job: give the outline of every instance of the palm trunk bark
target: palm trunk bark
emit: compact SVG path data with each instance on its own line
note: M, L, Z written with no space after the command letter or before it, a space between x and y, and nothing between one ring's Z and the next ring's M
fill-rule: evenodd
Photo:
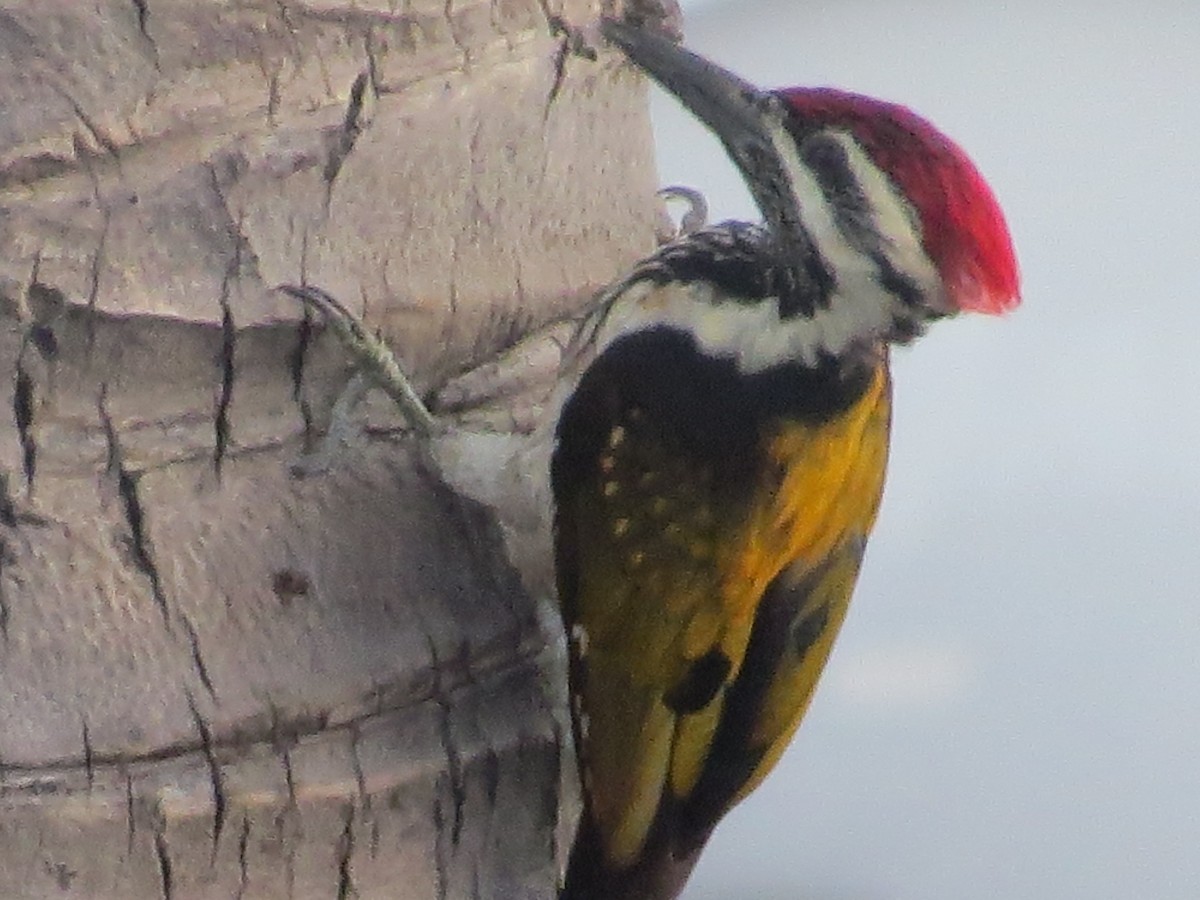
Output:
M385 401L369 407L372 436L325 475L296 479L288 465L318 438L349 369L337 341L271 286L304 281L327 288L383 333L422 390L487 361L529 331L579 310L594 290L652 247L658 214L643 85L612 51L577 56L549 20L587 27L600 14L597 0L320 0L229 3L213 0L0 0L0 368L5 375L0 417L0 895L13 898L549 897L568 837L561 774L569 765L555 636L503 553L492 512L453 493L423 464Z

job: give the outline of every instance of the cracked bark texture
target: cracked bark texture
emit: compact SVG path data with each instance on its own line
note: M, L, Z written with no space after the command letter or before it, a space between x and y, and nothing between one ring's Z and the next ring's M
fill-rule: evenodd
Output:
M562 675L553 631L503 553L492 512L450 491L424 462L385 401L366 404L372 435L325 475L293 478L288 465L318 438L349 371L334 338L271 286L306 281L336 294L390 341L422 391L472 369L484 383L495 375L488 362L524 334L577 311L592 292L652 246L657 214L643 86L613 52L577 56L551 20L586 28L600 13L596 0L186 0L0 0L0 570L0 893L6 898L421 898L550 896L564 840Z

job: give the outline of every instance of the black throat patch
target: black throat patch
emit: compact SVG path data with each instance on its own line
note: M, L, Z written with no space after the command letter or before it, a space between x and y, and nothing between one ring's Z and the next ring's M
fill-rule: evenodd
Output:
M774 418L790 418L819 424L846 410L861 397L870 384L876 361L866 356L823 357L815 366L792 362L752 374L741 372L733 358L715 357L700 351L691 335L666 325L618 337L588 368L561 413L552 465L552 483L556 499L593 469L615 424L625 423L678 456L709 468L733 489L741 489L758 468L762 426Z

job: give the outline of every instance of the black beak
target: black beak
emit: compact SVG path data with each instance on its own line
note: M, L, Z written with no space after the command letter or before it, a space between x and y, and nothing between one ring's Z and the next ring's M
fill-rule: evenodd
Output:
M629 59L672 94L724 142L736 160L737 148L752 144L771 146L764 129L764 114L774 98L731 72L684 48L659 34L610 19L604 19L601 31L607 39L622 49Z
M785 111L773 93L763 91L731 72L653 32L607 18L602 23L603 36L622 49L629 59L681 102L718 137L741 172L784 259L794 264L811 257L813 245L801 222L787 167L778 148L778 142L795 140L785 126Z

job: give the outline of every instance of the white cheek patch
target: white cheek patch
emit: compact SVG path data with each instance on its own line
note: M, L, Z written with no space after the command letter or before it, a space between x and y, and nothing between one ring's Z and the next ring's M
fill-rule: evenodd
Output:
M880 285L878 267L872 259L850 243L837 219L837 210L829 203L813 170L801 159L794 139L781 122L774 122L768 127L773 147L781 160L805 227L836 281L838 295L860 298L860 304L875 304L890 310L899 300ZM824 139L836 141L845 152L848 165L866 200L872 230L881 237L889 263L930 299L943 294L940 276L924 249L918 223L910 207L886 175L875 165L852 135L839 129L822 132Z
M950 308L942 278L925 250L915 212L889 179L869 158L861 146L849 133L831 131L830 136L837 140L845 151L850 168L869 203L875 232L884 238L883 246L888 260L896 271L910 280L938 312L949 312Z

